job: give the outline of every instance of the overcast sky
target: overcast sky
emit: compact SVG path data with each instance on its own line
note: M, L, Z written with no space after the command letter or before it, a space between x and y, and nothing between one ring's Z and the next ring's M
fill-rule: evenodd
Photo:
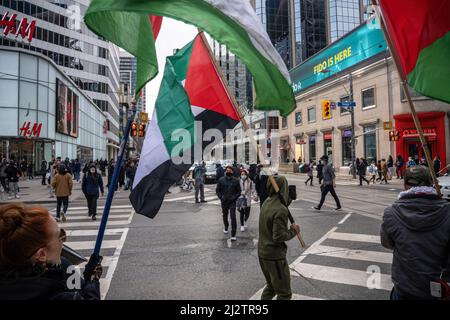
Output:
M147 112L149 113L149 117L151 118L157 96L164 71L165 61L166 57L172 55L174 49L181 48L189 42L193 40L197 33L197 29L190 25L168 18L164 18L162 25L162 27L156 42L156 47L159 66L159 72L156 78L155 78L146 86L147 102Z

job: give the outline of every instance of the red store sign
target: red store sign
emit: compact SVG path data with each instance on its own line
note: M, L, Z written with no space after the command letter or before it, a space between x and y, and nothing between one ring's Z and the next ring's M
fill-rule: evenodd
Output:
M417 129L405 129L402 134L403 138L418 138L419 136ZM424 136L436 138L437 134L436 133L436 129L434 128L427 128L423 129Z
M0 18L0 29L4 28L3 34L6 38L9 34L15 35L16 39L20 35L22 39L27 38L30 43L34 36L36 21L32 20L29 24L27 18L22 18L18 24L17 18L17 14L13 14L8 18L9 12L7 12L2 16Z
M26 137L34 137L39 138L40 136L41 131L42 127L42 123L34 123L32 127L31 126L31 122L24 122L22 126L19 130L19 136Z

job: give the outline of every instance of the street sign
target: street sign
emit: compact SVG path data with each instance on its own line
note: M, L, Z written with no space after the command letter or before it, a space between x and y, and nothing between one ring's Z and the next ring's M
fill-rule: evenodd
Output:
M142 112L140 112L140 123L145 124L149 123L148 122L148 113Z
M339 107L355 107L356 105L357 104L353 101L347 101L343 102L338 102L337 105Z
M388 122L383 122L383 127L385 131L392 130L392 121L386 121Z

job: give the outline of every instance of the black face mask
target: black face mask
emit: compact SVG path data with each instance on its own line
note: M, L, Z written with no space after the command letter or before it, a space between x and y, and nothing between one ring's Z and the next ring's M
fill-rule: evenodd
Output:
M233 175L233 173L231 172L227 172L226 175L228 177L232 177Z
M289 193L289 198L292 200L296 200L297 198L296 186L294 185L289 185L288 188L289 190L288 195Z

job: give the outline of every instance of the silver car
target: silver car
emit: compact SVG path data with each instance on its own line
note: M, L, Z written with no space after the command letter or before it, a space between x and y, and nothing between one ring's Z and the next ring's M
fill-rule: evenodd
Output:
M438 178L438 179L442 194L443 194L443 199L450 201L450 177L447 173L443 176Z

